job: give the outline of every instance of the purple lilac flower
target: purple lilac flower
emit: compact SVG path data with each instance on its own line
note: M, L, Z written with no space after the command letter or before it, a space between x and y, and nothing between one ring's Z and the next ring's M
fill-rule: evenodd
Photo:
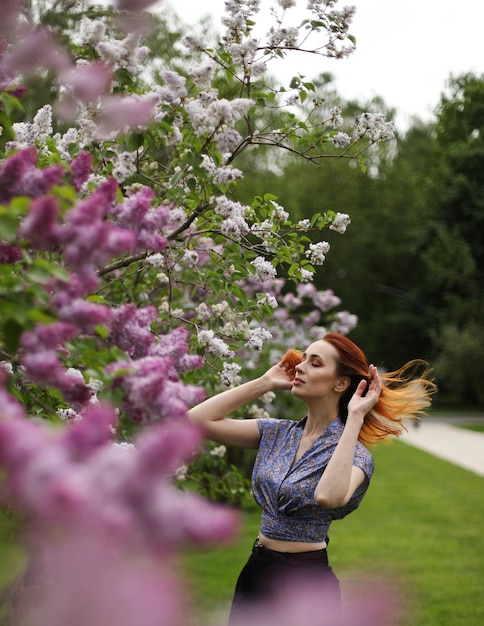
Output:
M135 415L137 420L150 423L165 420L174 420L186 417L188 407L201 401L206 397L202 388L183 384L180 380L172 361L169 357L153 357L149 356L130 362L120 362L109 366L108 371L112 372L128 370L129 373L121 375L117 381L125 393L123 408L128 415Z
M126 304L116 309L112 310L112 317L108 326L110 331L109 342L117 346L124 351L130 356L135 359L146 356L149 352L154 340L153 336L150 329L151 322L156 318L157 313L155 307L149 306L138 310L134 304Z
M18 247L5 242L0 241L0 264L10 265L15 263L19 261L23 258L23 254L22 249Z
M26 418L20 406L1 388L0 393L0 462L5 478L5 492L9 504L19 507L39 528L51 523L74 536L84 532L101 536L108 542L113 541L115 551L121 548L150 550L157 554L172 553L181 542L193 541L202 544L232 537L238 520L233 512L210 504L173 488L171 474L178 465L188 460L199 446L201 434L191 423L156 425L142 431L129 448L116 447L111 441L111 429L115 422L115 412L108 407L90 407L83 412L83 419L69 424L62 430Z
M63 176L63 169L61 165L54 165L44 169L39 169L36 167L37 159L37 153L35 148L30 146L9 157L3 161L0 173L0 203L7 203L17 196L27 196L33 198L44 195L49 191L52 186L58 184L61 180Z
M88 294L96 290L100 282L97 274L83 275L83 276L72 273L67 281L57 279L53 280L49 283L48 288L51 294L51 306L57 311L66 306L70 305L72 301Z
M59 318L63 321L68 322L76 326L78 330L84 333L92 332L95 326L108 323L111 318L111 309L103 305L94 303L78 298L62 307L58 310Z
M74 325L64 322L55 322L51 324L38 324L33 330L24 332L21 339L22 346L25 351L34 352L45 350L58 349L62 344L76 336L77 331Z
M34 199L31 203L29 213L22 222L20 227L19 234L29 240L30 244L37 249L47 250L58 244L60 227L57 221L59 206L57 200L47 196Z
M79 192L87 181L91 172L92 166L92 156L88 151L83 151L72 160L71 165L72 174L71 175L71 182L77 192Z
M91 391L79 377L68 374L61 363L57 353L53 350L39 350L39 351L26 354L21 361L25 371L26 376L41 387L55 387L61 392L66 401L79 405L83 405L88 402L91 396Z
M75 272L89 279L95 272L95 268L102 265L113 257L130 251L133 247L135 240L135 234L130 231L112 224L104 219L108 212L115 197L117 186L116 181L108 180L86 199L82 201L66 215L66 222L61 232L62 241L66 244L65 258Z
M82 419L76 421L65 430L62 436L60 445L66 449L72 459L79 461L82 459L86 459L102 446L113 440L114 429L118 421L117 415L112 407L101 404L96 404L88 407L82 414Z
M138 192L126 198L122 204L115 206L112 210L112 214L120 225L135 232L137 237L136 248L140 250L161 251L166 250L167 240L157 232L161 229L168 223L170 211L169 206L162 205L156 208L151 208L151 203L154 196L154 192L150 187L145 187Z

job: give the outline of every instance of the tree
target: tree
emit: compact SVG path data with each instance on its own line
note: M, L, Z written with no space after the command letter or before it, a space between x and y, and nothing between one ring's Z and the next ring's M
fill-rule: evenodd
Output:
M273 360L288 340L297 342L317 331L321 319L302 310L300 327L277 324L308 299L316 300L324 315L339 303L331 294L321 293L310 284L327 251L327 243L311 239L326 227L344 231L346 217L331 210L294 223L274 195L263 192L246 205L237 200L236 183L244 174L233 162L251 146L272 147L317 161L325 158L326 147L359 158L363 149L391 136L391 127L378 113L361 114L349 135L337 130L341 115L314 100L302 119L292 110L273 115L273 107L307 100L315 87L298 77L280 90L264 79L266 62L302 45L309 35L326 36L320 51L330 56L345 56L352 39L348 32L352 10L312 3L303 31L281 27L289 3L277 4L280 17L264 42L257 44L252 37L254 2L228 4L227 29L220 45L210 47L191 32L182 40L195 64L179 71L158 68L143 41L140 16L128 10L150 6L149 0L119 0L120 13L93 8L79 13L85 2L44 2L40 14L22 17L22 2L9 1L1 25L8 40L0 52L0 119L3 137L0 176L0 329L2 365L0 375L0 460L6 504L21 511L28 523L29 576L39 587L36 624L69 624L74 615L88 625L141 623L175 623L181 604L167 571L173 551L184 542L203 543L228 539L236 527L233 513L174 487L176 471L199 450L202 434L186 420L187 408L214 388L234 384L242 368L234 360L236 352L247 367L258 368L261 347L271 339ZM23 81L28 76L47 82L50 101L36 110ZM72 600L81 587L88 596L89 612L78 612ZM131 605L124 592L138 583L143 591ZM48 27L36 25L36 15ZM292 293L286 279L295 283Z
M440 356L435 369L442 379L442 391L461 401L473 404L482 398L479 381L484 373L478 357L484 348L481 333L475 331L481 320L483 311L484 247L482 236L484 225L484 182L482 176L484 161L484 78L469 74L450 78L447 92L443 94L437 112L436 136L440 151L435 169L429 202L433 205L434 227L430 234L424 254L427 279L426 289L432 304L432 308L441 328L440 345ZM464 385L460 372L465 371L471 362L475 365L475 373ZM460 342L466 349L466 357L455 347L454 342ZM468 340L471 335L474 339L473 343ZM458 353L463 355L456 360Z

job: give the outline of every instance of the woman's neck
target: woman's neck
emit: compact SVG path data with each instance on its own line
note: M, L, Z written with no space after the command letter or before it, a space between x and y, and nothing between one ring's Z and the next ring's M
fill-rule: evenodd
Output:
M339 411L337 406L323 406L308 406L307 419L304 429L304 433L308 436L318 436L327 429L330 424L338 417Z

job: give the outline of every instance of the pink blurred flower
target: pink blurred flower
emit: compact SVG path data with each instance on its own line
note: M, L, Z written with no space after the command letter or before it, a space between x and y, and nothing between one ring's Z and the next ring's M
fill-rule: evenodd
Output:
M101 404L97 404L87 408L82 414L82 418L71 425L64 431L59 445L68 452L71 459L80 460L87 459L95 450L108 443L113 441L113 434L118 421L116 413L111 406Z
M0 7L0 35L11 35L15 30L16 23L21 13L23 6L22 0L2 0Z
M91 62L93 63L82 64L75 67L70 67L60 74L60 80L63 85L69 89L73 97L84 104L88 104L97 100L102 94L106 92L110 84L112 76L112 71L110 67L104 63L100 62Z
M365 584L365 594L359 593L355 589L340 603L339 594L328 588L325 580L316 574L302 578L299 572L291 576L274 580L273 593L269 599L246 607L235 616L233 622L233 626L251 626L256 623L266 626L292 626L297 623L307 626L377 626L395 625L401 623L401 598L398 590L386 581L370 580Z
M125 132L130 129L141 127L145 127L154 119L155 111L155 103L150 97L135 95L126 96L116 95L105 96L101 101L99 120L100 125L104 132Z
M65 71L71 64L70 57L66 51L49 31L40 28L31 31L21 38L19 38L6 58L6 62L9 68L15 72L21 72L27 74L33 73L39 69L43 69L52 70L56 72Z
M146 9L151 6L160 2L160 0L115 0L115 4L117 9L123 11L142 11Z
M189 622L185 592L169 561L161 561L143 552L136 552L107 540L105 536L86 532L78 528L73 532L56 537L55 542L44 537L36 551L31 576L32 582L31 593L24 603L24 607L31 607L36 626L104 626L110 625L123 626L183 626Z
M21 408L4 390L0 390L0 465L3 469L6 501L26 514L35 528L47 530L51 523L62 533L83 531L102 534L107 541L115 541L123 547L152 551L159 555L172 554L180 544L189 542L208 543L231 538L237 527L237 515L226 507L216 507L201 499L175 489L172 485L173 470L194 453L200 442L200 433L192 424L182 423L153 426L139 434L128 449L112 444L112 431L116 418L112 408L97 405L89 407L82 412L81 418L61 429L25 418Z

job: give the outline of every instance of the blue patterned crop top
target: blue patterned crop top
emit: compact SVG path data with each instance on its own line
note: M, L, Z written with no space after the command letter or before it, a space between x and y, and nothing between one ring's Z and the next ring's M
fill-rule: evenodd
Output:
M341 519L357 508L366 492L374 467L373 459L369 451L359 442L357 442L353 464L365 471L366 479L353 495L346 505L335 509L324 509L315 503L314 492L323 472L333 453L343 431L344 423L339 418L332 422L325 432L317 439L313 445L297 462L292 465L302 434L306 418L298 422L284 419L267 418L257 420L261 438L252 476L252 487L255 500L262 509L261 531L267 537L278 540L308 542L329 542L328 532L331 522L335 519Z

